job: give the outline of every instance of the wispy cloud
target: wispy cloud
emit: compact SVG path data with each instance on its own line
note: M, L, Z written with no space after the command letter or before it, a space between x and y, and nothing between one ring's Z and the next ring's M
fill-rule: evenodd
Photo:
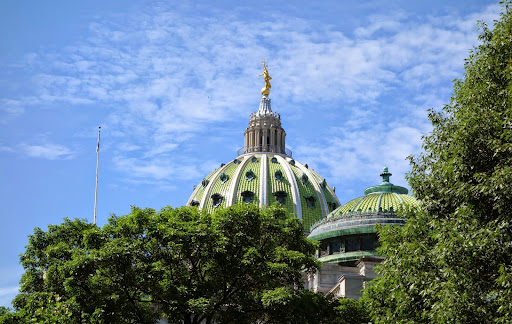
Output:
M25 143L20 145L21 150L26 156L36 158L41 158L50 160L65 159L69 159L73 157L75 153L68 148L62 145L49 143L41 144L27 144Z
M350 33L338 30L336 26L316 24L294 17L276 14L263 21L239 16L236 12L212 11L212 17L181 15L162 5L142 12L136 16L104 17L91 24L89 37L56 53L40 53L29 56L30 67L41 72L34 77L35 95L26 98L2 99L13 112L23 113L20 107L63 101L73 105L102 104L111 108L105 127L119 140L114 153L114 161L119 170L136 178L162 179L182 174L194 177L198 172L197 168L182 166L191 164L191 139L210 136L210 127L232 120L245 120L250 112L257 109L258 91L262 82L256 76L259 72L258 62L265 56L270 62L271 73L274 77L272 97L282 115L299 114L290 118L305 118L306 114L322 111L337 118L324 118L321 136L329 140L312 140L310 145L303 145L305 138L314 138L318 132L305 129L294 145L312 160L320 159L323 170L340 181L347 175L329 161L341 161L358 173L385 156L403 172L406 168L405 156L418 151L420 134L426 131L424 110L433 106L435 98L448 98L451 90L450 80L460 75L464 58L476 40L475 17L490 20L498 15L498 6L490 6L483 12L464 17L440 16L413 16L405 12L368 17ZM38 145L23 144L22 148L28 156L52 159L73 157L73 152L64 146L54 144ZM169 161L170 152L181 151ZM387 120L380 120L379 114L388 115ZM385 127L392 122L398 125L392 128Z
M19 286L14 286L12 287L4 287L0 288L0 305L9 305L10 303L18 293L19 289Z

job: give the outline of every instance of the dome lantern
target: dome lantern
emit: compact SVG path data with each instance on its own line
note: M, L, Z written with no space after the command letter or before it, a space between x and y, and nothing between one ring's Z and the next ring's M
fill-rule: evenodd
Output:
M272 111L271 106L271 100L269 96L271 86L270 83L271 78L267 69L265 59L262 63L264 71L260 75L264 76L265 86L261 89L262 96L260 100L259 108L256 113L251 114L249 124L244 134L244 148L239 150L239 154L259 152L267 152L283 154L291 157L291 151L287 150L285 146L286 133L281 125L280 115Z

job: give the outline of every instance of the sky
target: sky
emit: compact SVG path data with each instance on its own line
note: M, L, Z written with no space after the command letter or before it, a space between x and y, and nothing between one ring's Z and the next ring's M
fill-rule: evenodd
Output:
M35 228L62 223L64 217L93 220L98 125L101 129L98 199L98 225L103 225L111 214L122 215L129 213L132 205L157 209L170 205L174 207L185 205L195 185L221 164L233 160L244 142L243 135L251 113L257 111L263 85L261 62L265 58L272 81L271 98L273 111L280 113L288 147L297 161L308 165L334 186L341 204L362 195L365 188L380 183L381 168L388 165L394 184L408 187L405 175L411 170L406 156L421 154L422 137L432 129L426 114L428 109L440 110L450 102L454 79L463 78L464 60L478 43L477 20L491 24L500 15L498 0L411 1L407 0L369 1L330 0L322 1L134 1L128 0L50 1L4 0L0 4L0 194L3 210L0 231L0 305L9 306L19 287L18 282L23 272L18 260Z

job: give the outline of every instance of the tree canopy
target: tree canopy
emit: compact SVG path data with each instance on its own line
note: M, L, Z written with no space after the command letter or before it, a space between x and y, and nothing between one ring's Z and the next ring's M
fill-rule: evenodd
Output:
M404 214L409 220L403 228L385 228L380 231L382 245L381 252L388 257L380 271L381 275L365 293L364 297L375 323L488 323L493 322L508 323L512 317L512 80L512 15L511 0L502 2L503 11L493 30L481 23L480 45L472 50L465 64L465 74L461 80L456 80L451 101L441 112L430 111L429 116L433 126L432 133L424 137L423 154L411 158L412 168L408 178L415 195L421 203L420 213L409 211Z
M276 316L290 317L290 323L297 318L294 313L305 299L316 300L321 304L328 300L322 296L302 291L302 271L313 271L320 266L314 258L315 245L304 236L300 221L287 216L284 210L272 206L263 211L252 205L239 205L218 211L212 215L201 213L195 207L165 208L158 212L152 209L132 208L131 214L124 216L112 216L104 227L100 228L83 220L65 220L61 225L50 225L47 231L36 228L21 259L25 272L22 277L20 293L13 302L15 313L1 312L5 323L41 322L64 323L155 323L158 318L166 317L170 323L228 322L247 323L287 323L277 320ZM314 312L304 317L303 323L308 323L307 317L316 317Z

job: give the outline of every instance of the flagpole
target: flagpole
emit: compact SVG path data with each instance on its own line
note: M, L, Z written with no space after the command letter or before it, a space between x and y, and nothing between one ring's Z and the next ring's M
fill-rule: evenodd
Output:
M98 138L96 151L97 153L97 157L96 176L95 195L94 210L94 224L96 224L97 220L97 204L98 186L99 166L99 160L100 140L100 136L101 126L99 126L98 129Z

